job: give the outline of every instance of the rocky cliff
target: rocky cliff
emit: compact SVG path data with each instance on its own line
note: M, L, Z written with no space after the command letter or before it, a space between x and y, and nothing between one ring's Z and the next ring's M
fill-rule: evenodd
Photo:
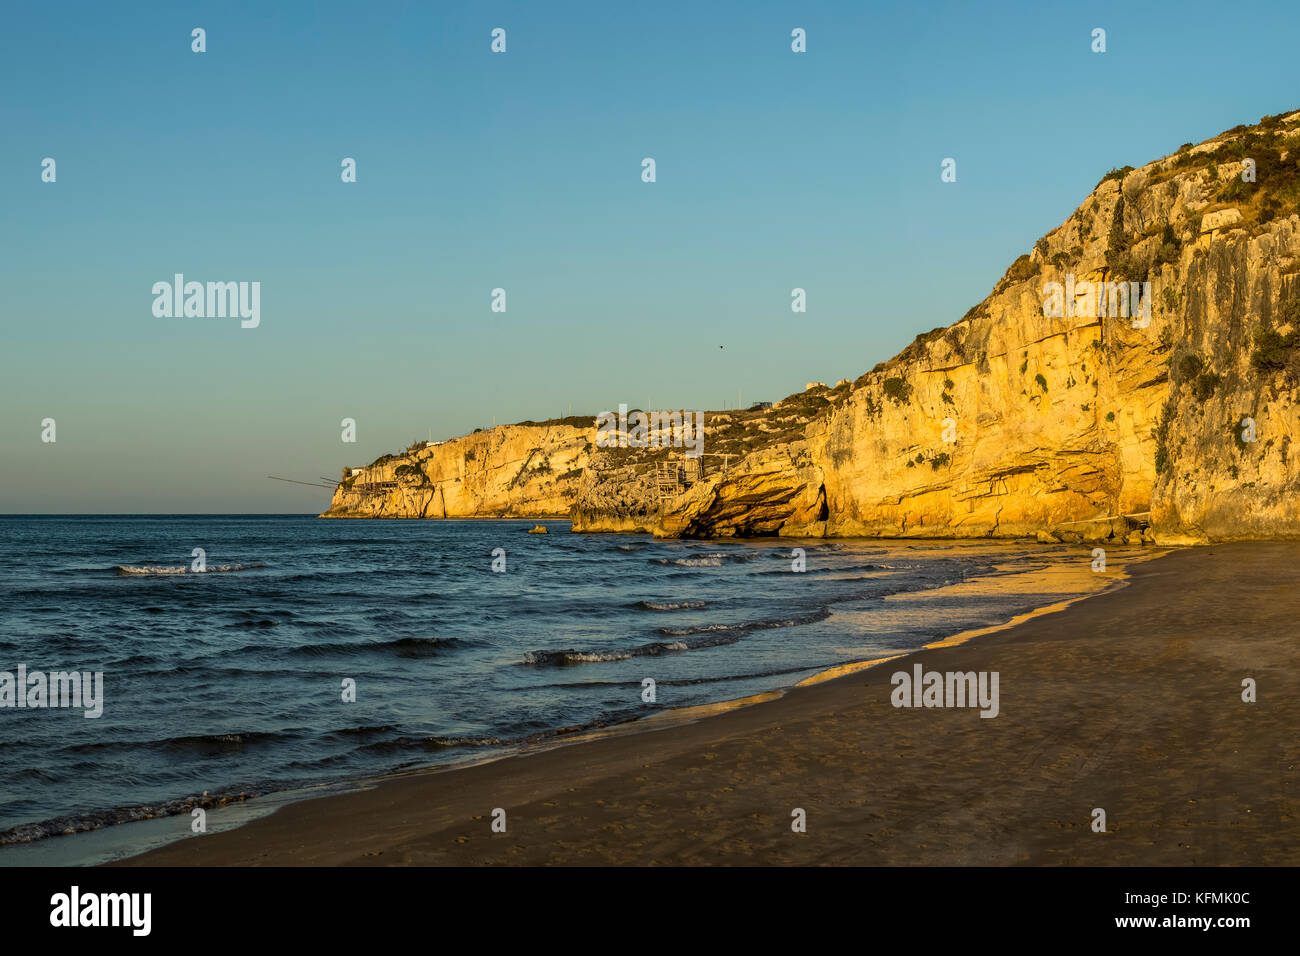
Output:
M922 334L902 353L853 382L814 387L764 410L706 414L705 455L691 471L673 450L593 448L593 430L575 423L509 426L374 465L394 475L395 487L378 496L339 488L329 513L426 515L571 513L576 531L644 530L667 536L743 535L1034 536L1059 540L1154 540L1162 543L1300 536L1295 439L1300 361L1300 112L1240 127L1136 169L1111 170L1072 216L1015 261L986 298L953 325Z
M346 469L324 517L406 517L411 518L542 517L568 516L578 491L578 480L589 463L596 433L592 418L501 426L441 443L417 442L401 454L384 456L368 466Z

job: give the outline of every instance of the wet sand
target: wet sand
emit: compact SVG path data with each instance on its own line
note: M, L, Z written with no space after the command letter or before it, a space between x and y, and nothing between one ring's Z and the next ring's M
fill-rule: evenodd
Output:
M828 864L891 865L1294 865L1300 862L1300 543L1254 542L1184 550L1128 567L1128 585L959 644L938 646L690 722L669 720L540 752L458 768L394 776L369 789L292 804L237 829L189 838L122 862L127 865ZM1001 714L984 720L976 708L894 708L890 676L919 662L928 671L998 671ZM1242 679L1257 681L1258 702L1242 702ZM1094 807L1106 810L1107 833L1090 829ZM492 811L506 810L507 833L491 832ZM790 830L794 808L806 810L807 833Z

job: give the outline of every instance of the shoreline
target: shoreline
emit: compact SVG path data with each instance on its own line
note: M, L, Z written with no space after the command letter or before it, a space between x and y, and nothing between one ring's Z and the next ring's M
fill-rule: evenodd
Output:
M891 661L908 652L901 652L819 668L815 665L793 669L791 673L812 672L792 683L758 692L704 703L668 706L651 715L605 724L551 728L537 739L509 742L482 753L466 753L446 761L373 775L353 777L283 790L270 790L245 800L205 804L212 827L227 830L271 813L282 806L333 794L377 787L391 779L420 774L452 771L491 762L538 754L607 737L668 729L780 698L793 689L821 683ZM1107 582L1102 583L1092 575L1080 575L1095 586L1053 604L1032 608L997 624L958 632L923 647L942 646L1007 629L1021 622L1126 585L1126 567L1153 559L1150 549L1115 552ZM188 824L187 810L131 822L121 829L153 828L154 835L137 848L95 855L87 865L104 865L120 862L189 837L188 827L178 824L171 835L163 836L170 821ZM1017 585L1028 580L1030 590L1041 589L1059 570L1030 569L995 579ZM117 826L82 831L73 836L82 841L95 834L98 840L113 846L112 835L119 830ZM939 589L936 593L972 586L969 581ZM979 579L981 592L994 579ZM886 601L904 598L906 594L887 595ZM45 841L16 845L35 848Z
M116 865L273 865L539 863L1195 864L1294 863L1300 856L1300 832L1289 796L1296 788L1297 745L1292 742L1300 677L1290 601L1242 601L1244 588L1293 589L1273 582L1300 558L1300 546L1277 543L1214 546L1170 553L1132 566L1128 583L952 645L950 638L893 659L899 667L1002 672L1002 713L991 721L962 708L892 708L887 667L865 666L822 682L785 689L754 705L704 705L713 716L666 713L590 739L574 738L544 749L380 778L367 788L293 803L232 830L187 839L120 861ZM1254 705L1239 700L1242 674L1269 688ZM788 823L792 807L807 809L808 833L793 834ZM1107 833L1092 833L1089 814L1099 806L1109 813ZM498 806L507 812L507 833L491 832L491 814ZM1170 591L1199 576L1202 587Z
M323 795L374 787L394 777L459 769L492 761L532 755L606 737L665 729L779 698L795 688L819 683L892 660L905 652L875 651L872 657L861 657L866 648L840 649L840 653L860 655L840 665L811 664L786 670L794 682L723 699L676 706L662 706L650 713L614 721L571 726L557 725L519 739L501 742L485 752L468 751L437 762L378 773L355 775L309 784L259 790L247 797L235 787L168 813L151 810L143 817L58 834L74 837L68 849L54 836L0 847L0 861L28 856L39 864L46 851L59 847L50 857L76 863L79 855L73 847L97 846L83 861L90 866L128 859L190 836L189 810L201 806L209 815L209 832L232 828L290 803L318 799ZM964 598L972 591L983 597L1003 588L1026 596L1031 603L1040 592L1073 594L1066 601L1032 608L992 625L953 633L943 638L941 643L952 643L1009 628L1026 619L1123 586L1126 567L1152 559L1159 551L1144 546L1113 551L1109 573L1100 576L1084 570L1040 567L1021 570L1000 564L993 576L947 585L928 592L933 598L945 595ZM978 551L989 545L997 553L1002 542L981 540L950 542L938 538L933 544L965 546ZM911 599L908 591L884 596L885 603ZM1080 565L1086 569L1088 559L1080 553ZM185 797L168 802L185 805ZM911 547L925 542L905 541Z

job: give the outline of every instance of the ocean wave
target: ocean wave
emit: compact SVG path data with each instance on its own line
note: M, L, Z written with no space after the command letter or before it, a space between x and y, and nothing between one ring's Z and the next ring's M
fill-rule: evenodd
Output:
M726 644L734 644L749 632L740 628L719 629L711 632L693 631L694 640L657 641L628 648L607 648L588 650L569 648L562 650L528 650L521 664L545 667L563 667L577 663L607 663L613 661L626 661L634 657L658 657L662 654L673 654L705 648L718 648Z
M656 630L658 634L670 637L684 637L699 634L725 632L736 632L743 634L753 631L798 626L824 620L830 616L830 609L823 607L807 614L795 617L725 624L717 623L678 628L662 627Z
M647 562L661 566L703 567L719 567L726 563L746 563L754 560L758 555L753 552L730 553L722 552L711 552L709 553L693 553L686 557L672 558L647 558Z
M100 829L109 826L188 813L196 808L212 809L247 800L275 790L292 789L293 784L286 783L278 786L225 791L163 801L153 804L122 807L81 814L66 815L34 823L22 824L0 832L0 846L28 843L54 836L75 834Z
M461 645L462 641L455 638L417 637L408 637L380 643L380 647L396 651L399 656L408 657L430 656Z
M393 725L366 725L354 727L342 727L328 732L323 736L346 739L356 736L371 736L376 734L391 733L398 729Z
M708 605L706 601L656 602L642 599L629 606L635 609L653 611L667 611L702 608Z
M247 645L237 650L244 652L266 652L297 656L324 656L341 653L348 654L360 651L375 652L394 652L401 657L420 657L429 656L458 647L468 642L458 638L418 637L403 637L385 641L327 642L280 647L264 645Z
M297 736L295 732L280 731L260 732L251 731L247 732L234 732L200 735L183 735L155 741L150 745L157 748L180 750L193 750L210 753L236 751L250 745L266 744L291 739Z
M423 737L404 736L363 744L356 749L360 752L386 754L413 750L428 751L438 751L459 748L471 748L499 746L509 742L498 737L492 736L473 737L469 736L434 736Z
M706 677L665 679L657 679L656 684L661 687L674 686L692 686L762 679L771 677L822 671L850 662L837 660L819 664L812 664L748 673ZM638 688L642 686L639 679L615 681L589 680L570 682L553 682L539 686L555 689L586 689L604 687Z
M655 642L627 649L605 650L579 650L575 649L553 650L536 650L528 652L523 656L522 663L537 666L563 666L576 664L610 662L646 656L658 656L662 654L685 651L692 649L691 645L683 641Z
M188 565L177 566L117 565L108 570L124 576L146 576L192 574L199 574L219 572L235 572L266 567L265 562L254 562L249 564L208 565L204 572L191 571Z
M524 654L521 664L538 666L564 666L589 663L604 663L723 646L735 643L754 630L789 626L821 620L830 615L829 608L796 619L750 622L734 625L705 625L693 628L673 629L661 628L657 631L666 636L678 636L678 640L653 642L629 648L535 650Z
M724 624L717 623L676 628L668 627L659 627L656 632L665 636L688 636L696 634L729 631L742 629L748 626L743 624Z
M115 753L133 754L143 750L168 752L177 751L207 755L234 752L248 746L276 743L298 739L304 731L291 729L282 731L247 731L173 736L156 739L104 739L68 744L57 749L61 756L84 755L100 759Z
M403 736L370 743L357 748L358 751L387 754L409 751L435 752L456 749L487 748L536 744L562 737L634 721L642 717L642 711L636 707L621 711L605 712L585 722L560 726L545 727L531 732L497 735L457 735ZM530 721L527 725L536 725Z

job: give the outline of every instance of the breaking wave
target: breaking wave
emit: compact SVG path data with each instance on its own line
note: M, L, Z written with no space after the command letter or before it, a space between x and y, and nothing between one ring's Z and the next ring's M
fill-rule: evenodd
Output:
M658 602L643 600L633 603L632 607L640 610L657 611L667 611L704 608L708 602L702 601Z
M264 562L254 562L249 564L208 565L204 572L191 571L189 566L150 566L118 565L110 569L120 575L131 576L173 575L186 574L199 574L219 572L234 572L267 567Z
M830 616L830 608L821 608L813 612L796 617L775 619L734 624L709 624L678 628L663 627L658 629L658 633L665 636L683 637L697 634L727 632L735 632L742 635L753 631L804 625L824 620Z

